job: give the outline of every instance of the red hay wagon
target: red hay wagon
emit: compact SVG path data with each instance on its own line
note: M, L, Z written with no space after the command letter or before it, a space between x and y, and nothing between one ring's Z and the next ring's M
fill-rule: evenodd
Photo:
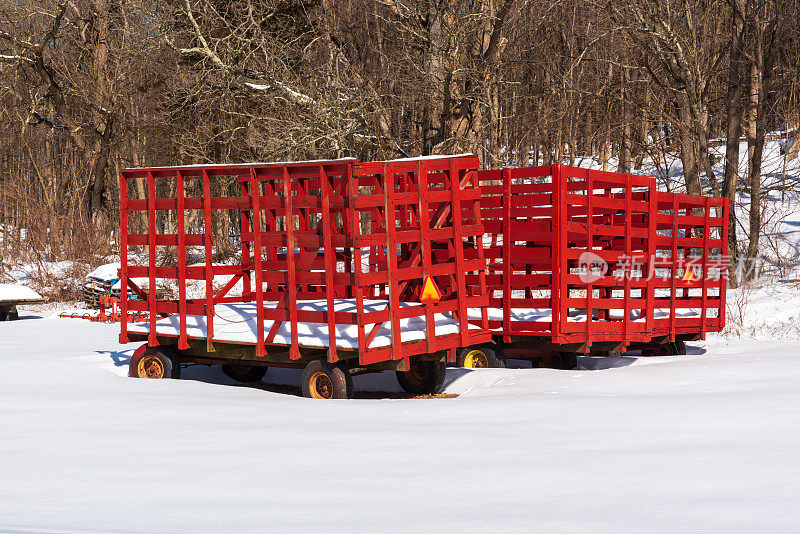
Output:
M481 213L486 233L483 244L488 266L485 279L489 292L489 327L506 357L538 359L548 366L574 368L577 353L606 354L631 349L660 354L685 353L684 341L697 339L724 327L727 257L728 199L658 192L655 178L554 165L550 166L482 171L478 173L482 189ZM480 283L473 275L467 282Z
M121 172L120 311L122 318L132 312L149 313L149 321L129 324L122 320L120 342L146 341L131 358L130 376L162 378L178 376L182 364L221 364L228 375L243 381L260 380L268 366L303 367L303 393L309 397L340 398L352 396L352 373L394 369L402 386L412 394L436 393L444 381L445 362L475 351L492 340L486 312L487 293L477 158L470 156L448 156L365 163L352 159L305 162L128 169Z

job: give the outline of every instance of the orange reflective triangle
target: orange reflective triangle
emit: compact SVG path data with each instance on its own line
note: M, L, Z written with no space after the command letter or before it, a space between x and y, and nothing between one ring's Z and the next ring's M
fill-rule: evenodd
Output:
M689 283L696 281L696 277L695 276L692 268L690 267L686 267L685 269L685 273L683 277L683 281Z
M421 303L433 303L438 302L441 298L441 294L439 290L431 276L427 276L424 283L420 298Z

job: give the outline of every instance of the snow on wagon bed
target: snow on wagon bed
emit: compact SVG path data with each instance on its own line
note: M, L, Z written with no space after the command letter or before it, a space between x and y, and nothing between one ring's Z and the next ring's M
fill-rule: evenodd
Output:
M0 304L16 304L41 302L44 300L42 296L32 289L22 285L0 283Z
M215 329L211 341L216 342L236 343L257 345L257 320L256 305L252 303L215 305ZM304 347L329 348L329 328L327 323L299 322L297 326L299 344ZM400 319L401 342L406 343L425 340L427 331L424 315ZM344 349L359 349L358 324L335 324L336 347ZM459 321L450 313L435 313L434 318L436 335L459 334ZM208 331L206 317L202 315L187 315L187 337L195 339L207 339ZM158 335L176 337L180 335L180 315L174 314L156 321L156 331ZM391 321L384 321L367 348L388 347L391 343ZM273 340L275 344L290 345L292 337L291 324L279 321ZM327 311L327 301L318 299L297 301L297 311ZM357 313L356 299L336 299L333 306L336 312ZM387 310L388 300L365 300L363 304L366 313ZM132 333L150 334L150 324L145 322L131 324L127 330ZM267 337L277 321L266 320L263 326L263 335ZM276 309L277 302L264 302L265 309ZM402 302L399 307L421 306L419 303ZM477 326L471 325L472 330L479 330Z

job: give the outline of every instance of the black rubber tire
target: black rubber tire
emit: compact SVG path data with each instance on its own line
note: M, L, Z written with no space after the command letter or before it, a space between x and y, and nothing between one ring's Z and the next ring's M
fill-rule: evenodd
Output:
M8 312L4 309L2 310L0 310L0 322L2 322L8 320Z
M133 356L129 364L129 377L136 378L171 378L176 379L180 377L180 365L172 350L168 347L157 346L155 347L148 347L141 354Z
M506 368L506 361L502 354L502 349L494 344L480 345L472 346L461 349L456 359L456 367L479 368L485 367L492 368ZM474 355L475 350L481 353L479 355ZM476 365L479 362L483 363Z
M256 365L250 365L245 363L241 363L237 361L229 364L222 365L222 371L229 377L237 381L244 383L249 383L260 382L268 370L268 366Z
M172 362L172 372L170 378L175 379L179 379L181 375L181 367L179 358L178 358L176 350L174 346L163 346L159 348L166 353L170 358Z
M577 358L578 354L573 352L558 352L558 369L565 370L572 370L578 367L578 362Z
M351 375L343 365L330 363L326 360L312 360L304 369L302 375L302 392L304 397L310 398L333 399L345 399L352 398L353 392L353 384Z
M7 321L12 321L20 319L19 318L19 314L17 309L15 305L14 307L12 307L7 311L6 315L7 316L3 319Z
M430 395L438 393L444 383L446 372L446 365L444 361L433 361L427 360L411 359L411 370L407 372L397 371L396 374L400 386L408 393L414 395Z
M642 351L642 356L669 356L686 354L686 349L684 341L677 341L675 342L668 342L658 345L657 347L644 349Z

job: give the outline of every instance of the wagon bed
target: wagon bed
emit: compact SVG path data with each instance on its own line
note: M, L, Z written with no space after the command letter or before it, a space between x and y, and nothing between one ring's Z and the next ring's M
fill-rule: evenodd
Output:
M488 322L497 342L506 346L508 356L536 355L536 349L543 347L588 352L643 347L699 338L724 327L727 258L728 200L658 191L655 178L556 165L551 166L479 171L482 190L482 217L486 231L482 243L488 264L486 277L489 293Z
M434 392L443 382L445 360L455 361L460 350L492 341L485 316L470 324L468 309L484 309L488 302L485 280L486 261L477 243L483 234L477 173L478 160L469 154L362 163L354 159L266 164L178 166L123 170L120 177L121 316L127 317L130 312L148 313L149 321L121 325L120 342L147 340L131 361L130 376L153 376L187 363L220 363L228 367L280 365L305 368L304 374L328 373L328 387L356 367L361 371L394 369L404 377L417 376L406 387L418 392ZM187 296L187 285L199 280L205 291ZM147 261L129 262L129 248ZM135 282L147 279L147 291Z
M18 312L16 308L19 305L44 303L46 300L33 290L23 285L2 283L0 286L0 321L10 320L14 320L18 318Z
M258 341L256 304L252 303L215 304L215 328L211 342L251 345L256 345ZM328 323L319 322L298 322L298 345L307 348L329 348L330 339ZM415 316L399 320L401 344L424 341L428 336L425 316ZM356 351L359 347L358 324L335 324L336 348ZM449 313L434 313L436 336L458 336L460 322ZM187 315L186 338L204 340L208 338L206 315ZM177 338L180 334L180 315L172 314L166 317L156 321L156 335ZM378 348L391 346L391 322L385 321L366 348ZM269 343L276 346L291 346L291 324L282 321L278 326ZM297 311L312 311L323 312L327 310L327 300L301 300L297 302ZM335 312L356 313L358 304L355 299L334 299ZM387 310L388 302L384 300L365 300L362 305L367 313ZM151 326L147 321L128 325L128 333L149 334ZM263 337L268 338L276 321L266 320L263 326ZM399 305L403 308L422 305L418 303L404 302ZM277 302L265 303L265 309L275 309ZM481 327L470 325L471 330L478 333Z

